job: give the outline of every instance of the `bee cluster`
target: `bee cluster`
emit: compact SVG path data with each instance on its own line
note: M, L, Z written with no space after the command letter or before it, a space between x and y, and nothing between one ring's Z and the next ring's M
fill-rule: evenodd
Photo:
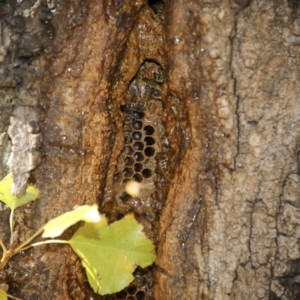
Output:
M131 135L132 131L135 130L140 130L142 127L142 121L141 121L144 117L143 106L140 104L136 105L131 105L133 106L127 105L123 105L121 106L121 110L124 114L124 120L123 127L125 135L125 144L131 144L133 139Z
M150 61L145 61L142 65L137 73L136 77L134 79L130 84L129 89L130 92L129 99L130 102L144 102L144 104L147 104L147 101L151 99L161 100L161 87L164 81L165 77L165 72L163 68L158 64L154 62Z

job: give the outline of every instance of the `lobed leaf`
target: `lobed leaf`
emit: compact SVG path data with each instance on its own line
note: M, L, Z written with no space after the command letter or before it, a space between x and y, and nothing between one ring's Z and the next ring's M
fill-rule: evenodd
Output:
M98 206L96 205L88 206L90 205L83 205L81 206L77 206L73 211L67 212L51 220L43 226L44 231L42 235L43 238L53 238L59 236L69 227L80 221L91 222L100 222L101 217L98 211Z
M121 220L108 225L106 219L103 215L99 223L90 224L86 223L76 231L69 242L74 251L82 258L89 282L95 292L103 295L117 292L128 286L134 278L132 274L138 264L142 267L150 266L155 260L155 247L143 232L143 226L136 221L133 215L127 215Z
M14 195L11 193L11 189L13 182L12 173L9 173L0 183L0 200L6 204L12 210L13 210L28 203L28 202L33 201L37 199L39 195L39 191L37 187L30 185L27 186L26 190L24 195L18 196Z

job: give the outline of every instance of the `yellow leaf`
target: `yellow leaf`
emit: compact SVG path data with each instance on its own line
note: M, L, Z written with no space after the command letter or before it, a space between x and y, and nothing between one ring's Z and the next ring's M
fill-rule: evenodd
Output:
M155 247L143 232L143 226L136 221L133 215L127 215L122 219L109 225L104 215L99 223L86 223L78 229L69 242L74 251L81 257L87 274L88 280L94 291L102 295L114 293L119 291L130 284L134 278L132 274L138 264L142 267L150 266L155 260Z
M7 299L7 294L4 290L0 288L0 300L7 300L8 298Z
M69 227L80 221L90 222L94 223L100 221L101 217L98 211L98 207L96 204L91 206L87 205L77 206L73 211L67 212L51 220L43 226L44 231L42 235L43 238L53 238L59 236Z
M20 196L18 196L11 194L11 189L13 181L12 178L12 173L9 173L0 183L0 201L4 202L7 206L9 206L11 210L13 210L28 203L28 202L33 201L37 199L39 195L39 191L37 187L30 185L28 185L24 194Z

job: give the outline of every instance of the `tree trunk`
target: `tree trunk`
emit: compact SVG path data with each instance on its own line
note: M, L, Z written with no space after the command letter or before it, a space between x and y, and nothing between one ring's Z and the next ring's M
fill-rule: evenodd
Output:
M42 191L38 201L16 211L15 229L19 243L50 219L81 204L98 203L101 211L113 222L131 211L143 225L146 233L157 246L157 262L147 270L136 269L133 285L111 298L96 295L88 284L80 261L68 246L54 245L32 249L14 258L0 275L1 281L9 285L9 293L24 299L168 299L172 300L225 299L300 299L299 277L300 255L299 232L300 220L299 154L300 115L298 73L298 56L300 41L300 7L297 1L214 0L96 1L17 1L1 0L0 5L0 71L0 136L1 178L12 168L16 178L16 189L22 189L22 182L35 182ZM130 197L124 190L124 181L131 179L142 182L145 187L140 197ZM9 239L8 210L1 204L0 233L6 243ZM62 235L67 239L73 233L73 228Z

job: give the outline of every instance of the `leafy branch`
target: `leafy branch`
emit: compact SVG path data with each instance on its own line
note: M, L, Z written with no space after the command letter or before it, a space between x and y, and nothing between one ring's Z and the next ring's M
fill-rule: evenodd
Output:
M33 186L28 186L24 195L20 196L11 195L12 175L10 174L0 182L0 200L6 204L11 210L9 222L10 226L10 244L8 249L0 238L0 247L2 250L2 256L0 262L0 271L3 269L10 258L27 249L41 245L52 243L62 243L70 245L76 254L82 259L82 263L86 270L87 277L90 284L95 292L102 295L118 292L128 285L134 278L132 273L137 265L144 267L151 265L155 260L155 247L143 232L143 227L135 219L132 214L127 215L121 220L108 225L107 221L104 215L99 214L97 205L90 206L86 205L76 207L74 210L65 213L51 220L43 226L27 240L18 246L15 245L13 233L13 214L15 209L37 199L39 195L39 190ZM85 221L84 225L79 228L69 240L52 239L61 235L65 230L79 221ZM0 286L0 300L6 300L8 296L13 299L18 299L6 293ZM47 240L32 243L33 240L40 235Z

